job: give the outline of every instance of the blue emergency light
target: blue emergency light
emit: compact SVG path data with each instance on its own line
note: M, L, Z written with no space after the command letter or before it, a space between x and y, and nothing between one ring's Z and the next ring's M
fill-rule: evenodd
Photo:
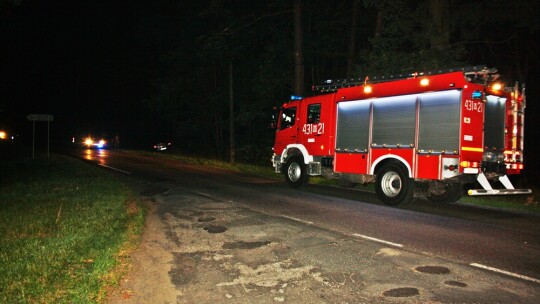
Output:
M472 99L481 99L483 94L482 93L481 91L475 90L477 91L473 91L472 95Z

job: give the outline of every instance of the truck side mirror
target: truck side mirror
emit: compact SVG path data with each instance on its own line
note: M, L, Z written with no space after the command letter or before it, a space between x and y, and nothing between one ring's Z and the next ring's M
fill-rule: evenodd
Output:
M271 119L269 127L270 129L275 130L277 129L279 113L279 109L277 107L273 107L273 112L271 116Z

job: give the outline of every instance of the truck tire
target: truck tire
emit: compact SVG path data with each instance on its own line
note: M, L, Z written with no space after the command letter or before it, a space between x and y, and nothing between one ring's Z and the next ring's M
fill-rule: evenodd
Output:
M345 188L353 188L358 184L356 183L344 180L339 179L338 182L338 186Z
M431 186L431 190L428 199L433 202L444 204L448 204L453 203L457 201L462 197L463 193L462 185L459 183L446 183L442 184L442 182L436 182L441 184Z
M297 188L304 184L308 182L309 177L306 171L306 166L303 161L302 157L295 156L290 157L285 166L284 171L285 179L292 188Z
M414 193L414 180L408 177L406 169L401 164L392 162L386 164L377 172L376 183L376 195L385 204L393 206L410 202L412 200Z

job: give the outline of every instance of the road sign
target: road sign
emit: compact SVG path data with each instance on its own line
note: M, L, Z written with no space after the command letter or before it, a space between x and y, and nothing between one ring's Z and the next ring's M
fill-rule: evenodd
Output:
M27 119L31 121L53 121L53 115L51 114L29 114L28 116L27 114Z
M35 156L35 122L38 121L46 121L47 123L47 157L49 157L50 143L50 122L53 121L53 115L51 114L30 114L26 116L28 120L32 121L33 125L32 147L32 157L34 160Z

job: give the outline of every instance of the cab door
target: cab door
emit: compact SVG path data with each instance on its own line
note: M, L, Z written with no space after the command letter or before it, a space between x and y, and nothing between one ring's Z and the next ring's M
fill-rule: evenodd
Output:
M302 106L300 120L299 132L300 142L304 144L310 155L314 155L319 156L328 154L329 145L328 140L329 133L327 120L328 120L327 116L331 113L328 102L324 102L324 96L319 96L321 97L304 100L304 104Z
M301 103L297 102L291 102L283 106L280 112L278 119L275 141L274 149L274 153L281 154L283 150L287 145L292 144L298 143L299 138L298 137L299 122L298 121L298 109Z

